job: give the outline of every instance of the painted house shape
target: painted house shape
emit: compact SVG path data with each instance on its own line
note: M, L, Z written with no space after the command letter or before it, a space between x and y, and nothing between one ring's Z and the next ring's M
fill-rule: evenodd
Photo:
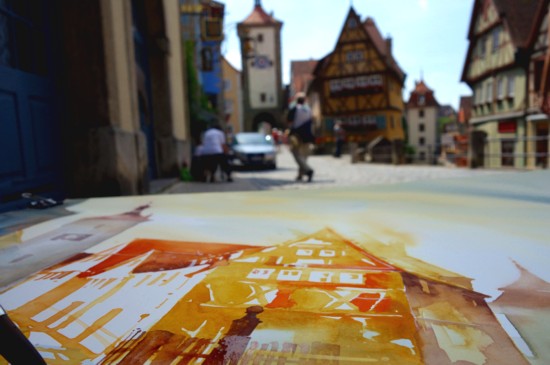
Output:
M550 363L550 338L547 333L550 325L550 283L536 276L520 265L515 263L519 271L519 276L517 280L504 288L500 288L502 294L494 301L489 304L504 328L508 328L512 338L518 347L526 356L531 364L541 365Z
M88 359L93 363L112 364L157 363L162 364L245 364L268 363L286 364L323 362L345 364L378 363L401 364L445 364L462 363L485 364L528 364L485 303L486 296L472 290L468 279L406 256L382 259L328 229L274 246L257 246L153 240L137 240L97 254L82 255L44 271L0 296L0 300L10 315L38 348L42 355L59 364L81 362Z
M39 273L34 275L19 285L0 295L0 302L12 318L37 348L45 359L54 363L74 364L93 359L94 363L102 361L106 354L113 352L115 346L122 338L132 338L143 334L142 328L148 328L163 316L188 291L207 275L205 270L220 261L229 259L232 252L239 251L250 246L208 244L198 249L196 243L149 240L137 239L126 245L117 246L95 254L82 253Z
M278 364L318 361L333 363L450 364L460 362L478 364L528 364L496 319L485 302L486 296L470 289L468 280L422 263L427 273L443 273L429 278L405 271L383 260L327 229L305 237L276 246L245 249L226 262L220 262L138 341L120 343L121 348L136 348L125 353L124 361L139 363L162 356L167 362L185 359L211 364L228 363L254 364L272 361ZM164 351L163 348L186 348L180 352Z

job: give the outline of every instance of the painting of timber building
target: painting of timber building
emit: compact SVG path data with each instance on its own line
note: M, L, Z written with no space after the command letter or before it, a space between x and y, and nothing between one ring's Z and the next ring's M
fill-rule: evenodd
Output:
M501 325L486 302L486 296L473 290L469 279L409 257L381 258L328 229L274 246L262 246L139 239L93 254L81 254L39 273L0 295L0 300L13 319L50 364L92 363L97 364L293 364L297 363L322 364L529 364L525 356ZM541 348L540 364L549 359Z

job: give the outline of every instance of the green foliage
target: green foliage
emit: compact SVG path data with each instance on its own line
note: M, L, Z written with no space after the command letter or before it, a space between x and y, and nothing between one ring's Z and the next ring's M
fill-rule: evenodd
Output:
M449 123L454 123L456 120L457 119L453 116L442 116L444 117L439 117L437 121L438 127L438 133L443 133L445 125Z
M207 127L209 121L202 115L204 115L203 111L214 112L206 96L203 91L199 80L197 68L195 62L195 45L193 41L185 41L184 44L185 59L186 63L188 102L190 112L191 126L190 125L192 139L198 144L200 141L200 135Z
M408 141L408 134L409 130L408 126L408 122L405 116L403 115L401 122L402 126L402 128L404 132L405 141Z
M405 154L410 156L414 156L416 153L416 148L415 150L414 146L407 144L405 147Z

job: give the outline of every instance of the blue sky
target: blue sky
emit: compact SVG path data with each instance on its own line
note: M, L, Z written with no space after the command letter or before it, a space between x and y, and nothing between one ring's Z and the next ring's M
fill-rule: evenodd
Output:
M363 20L368 16L373 17L383 37L391 36L393 40L393 55L407 75L404 92L404 97L407 101L414 84L422 75L427 85L434 90L437 100L442 104L451 104L456 110L461 95L471 95L471 91L467 85L460 82L463 66L468 45L467 33L474 0L298 0L262 0L262 6L266 12L273 12L274 17L283 22L282 36L283 82L288 84L290 77L290 61L295 60L320 59L333 50L351 4ZM225 27L226 37L221 51L236 68L241 69L239 42L237 37L236 24L244 19L253 10L254 0L219 0L226 5Z

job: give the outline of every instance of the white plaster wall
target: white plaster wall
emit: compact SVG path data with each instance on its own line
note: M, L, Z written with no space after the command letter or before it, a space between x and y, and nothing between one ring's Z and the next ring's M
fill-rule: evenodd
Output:
M271 67L261 69L252 66L254 59L247 60L248 73L249 75L248 82L250 106L255 109L270 108L277 107L279 101L278 88L277 68L276 47L276 29L269 27L261 27L257 28L251 28L249 35L257 40L259 34L263 34L263 42L255 42L256 54L261 56L266 55L273 63ZM265 102L261 101L261 93L265 93L266 97Z
M407 110L408 132L408 140L410 145L414 147L418 158L421 152L424 152L426 156L426 161L432 161L434 152L437 142L437 107L427 107L425 108L415 108ZM419 138L424 136L425 142L422 147L419 143ZM424 132L419 132L419 124L424 123ZM419 110L424 110L424 117L419 117Z

